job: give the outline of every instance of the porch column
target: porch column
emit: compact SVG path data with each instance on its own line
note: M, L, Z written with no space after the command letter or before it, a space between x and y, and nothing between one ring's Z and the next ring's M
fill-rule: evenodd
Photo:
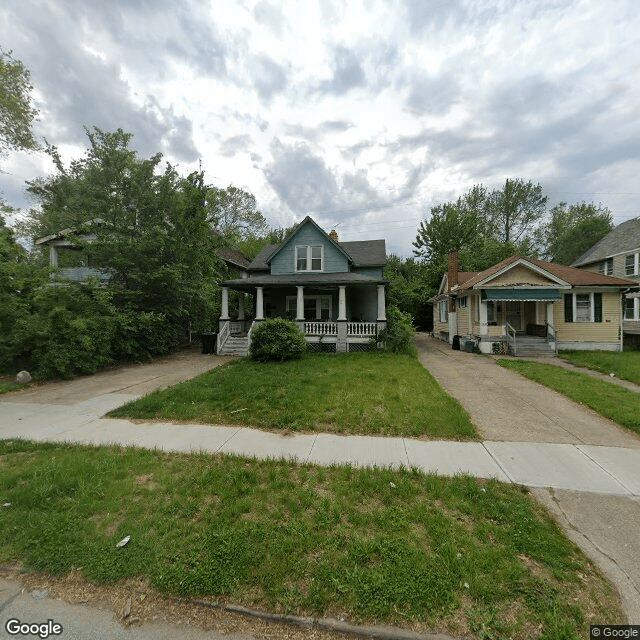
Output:
M479 311L479 319L481 328L480 333L482 335L487 335L488 331L488 325L487 300L480 300Z
M50 267L55 268L59 267L58 266L58 250L56 246L52 244L49 247Z
M238 298L238 320L240 321L245 319L244 300L245 294L241 291Z
M256 320L264 320L263 301L263 287L256 287Z
M296 321L304 321L304 294L303 296L304 286L297 286L297 298L296 317Z
M221 313L220 320L230 320L229 316L228 293L228 287L222 287L222 298Z
M377 316L377 322L386 321L385 298L385 285L381 284L383 285L378 285L377 290L378 294L377 299L378 303Z
M346 286L342 284L339 288L339 305L338 316L337 321L347 321L346 314Z
M546 314L546 322L552 327L554 326L553 321L553 313L554 303L550 302L551 303L547 303Z

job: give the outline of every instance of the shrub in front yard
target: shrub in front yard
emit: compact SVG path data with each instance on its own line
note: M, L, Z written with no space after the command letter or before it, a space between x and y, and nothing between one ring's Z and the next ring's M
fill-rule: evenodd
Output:
M276 318L262 321L254 329L251 336L250 355L252 359L263 362L272 361L283 361L298 358L306 351L306 342L303 334L294 322L283 319Z
M400 354L414 354L416 349L412 339L415 332L410 314L402 312L396 306L389 306L386 313L387 321L387 327L381 331L375 341L383 343L384 350L388 352Z

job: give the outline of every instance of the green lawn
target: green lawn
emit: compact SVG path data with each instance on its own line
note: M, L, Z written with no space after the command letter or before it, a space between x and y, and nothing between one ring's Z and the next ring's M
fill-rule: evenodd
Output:
M214 424L240 424L263 428L348 433L456 439L472 439L478 437L468 415L458 402L446 393L415 357L375 353L355 353L338 355L314 355L283 363L256 363L246 359L235 361L168 389L158 391L111 412L110 416L184 421Z
M340 616L355 622L382 622L419 630L436 629L464 637L562 640L588 636L589 623L624 621L611 587L559 529L547 512L520 488L463 476L449 479L408 470L328 468L277 461L259 461L227 456L172 454L157 451L34 443L13 440L0 443L0 563L21 563L25 570L61 575L77 569L88 580L105 584L136 576L147 580L158 592L232 602L271 611L315 616ZM116 549L116 543L129 534L129 545Z
M639 384L640 384L640 351L635 350L633 351L618 352L598 351L561 351L558 355L564 359L569 361L577 365L589 368L606 374L615 373L617 377Z
M567 396L574 401L584 404L603 416L612 420L623 426L640 433L640 394L580 372L568 370L556 366L527 361L499 359L497 364L515 371L526 377L555 390Z

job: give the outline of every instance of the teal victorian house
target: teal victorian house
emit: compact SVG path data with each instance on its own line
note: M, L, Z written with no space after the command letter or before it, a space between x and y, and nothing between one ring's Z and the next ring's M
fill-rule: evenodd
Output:
M313 349L320 351L355 351L368 349L373 336L386 326L384 267L386 263L385 240L374 240L339 242L335 230L328 234L307 216L281 245L267 245L249 265L241 265L237 258L233 263L234 268L241 267L240 277L222 282L222 301L217 350L221 354L246 354L250 343L252 327L266 318L280 317L295 320ZM237 318L232 319L229 314L229 290L237 292ZM254 309L251 318L245 317L245 309Z

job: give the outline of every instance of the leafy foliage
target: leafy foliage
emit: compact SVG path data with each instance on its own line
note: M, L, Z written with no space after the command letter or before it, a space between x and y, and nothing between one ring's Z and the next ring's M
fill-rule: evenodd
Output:
M433 325L433 312L429 298L434 295L437 289L433 283L434 279L439 280L441 273L433 275L429 264L411 258L403 259L395 255L389 255L384 271L385 278L389 281L387 297L387 304L411 315L416 326L423 330L431 330Z
M272 361L282 361L299 358L306 350L306 342L303 334L294 322L279 318L262 320L253 330L250 348L250 355L252 359L263 362Z
M585 202L569 205L563 201L551 209L549 221L541 226L535 233L540 252L545 260L566 264L570 264L612 230L613 226L611 212L604 206Z
M3 257L0 276L11 303L3 307L3 325L9 326L0 340L0 366L6 370L25 364L39 377L58 376L68 377L76 373L88 373L113 362L142 359L173 350L185 341L189 331L209 330L216 322L219 309L218 278L222 264L215 254L221 241L207 222L206 197L208 189L200 172L183 178L168 164L163 172L158 171L161 155L141 160L129 146L132 136L120 130L109 134L96 128L87 132L90 145L85 155L65 166L54 146L46 148L56 167L56 172L47 178L31 181L29 191L40 204L20 227L23 234L37 237L72 229L65 237L80 249L66 266L75 266L73 259L108 271L110 278L107 284L91 283L76 284L56 278L56 287L45 285L45 277L27 287L1 276L19 267ZM44 274L48 271L46 253L34 251L34 260Z
M387 309L387 327L381 331L376 340L383 343L385 351L398 354L415 354L416 348L413 342L412 338L415 332L410 315L399 310L397 307L389 306Z
M0 49L0 154L12 149L36 149L38 146L32 132L32 124L38 112L32 105L31 95L30 73L21 62L15 59L11 54Z

